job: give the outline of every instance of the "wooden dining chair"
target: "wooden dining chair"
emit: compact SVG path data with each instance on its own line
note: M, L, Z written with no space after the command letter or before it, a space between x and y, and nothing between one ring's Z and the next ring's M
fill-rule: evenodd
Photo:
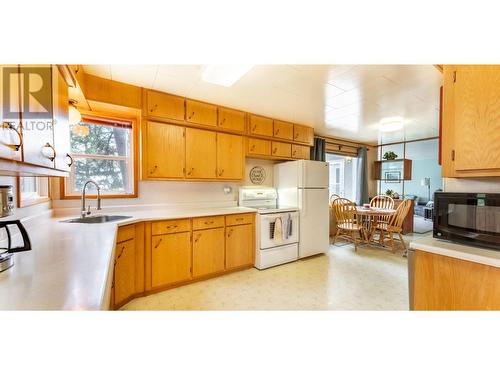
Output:
M370 204L371 207L386 209L394 209L394 202L393 198L386 195L378 195L371 199ZM378 218L378 222L381 223L387 223L390 219L391 215L386 215L388 216L381 216Z
M355 251L357 251L357 247L358 241L355 235L359 234L361 239L363 236L363 226L358 221L357 216L357 211L355 203L346 198L337 198L333 201L332 206L336 220L337 232L332 243L334 244L339 236L354 243Z
M332 238L336 235L337 231L336 220L335 215L333 211L333 201L338 198L340 198L340 196L336 194L332 194L330 197L329 202L329 232L330 238Z
M406 245L402 236L402 228L404 220L408 214L411 207L412 201L408 199L406 199L397 207L396 212L392 215L387 223L383 222L379 222L376 227L376 230L379 231L379 243L383 244L387 234L390 240L392 250L395 254L396 251L394 239L394 233L397 233L400 241L406 253L407 250Z

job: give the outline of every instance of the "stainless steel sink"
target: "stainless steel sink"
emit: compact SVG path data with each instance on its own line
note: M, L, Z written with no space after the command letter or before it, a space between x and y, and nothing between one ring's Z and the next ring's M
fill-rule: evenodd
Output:
M131 216L113 215L100 215L96 216L92 216L82 217L66 220L62 221L64 222L71 223L86 223L90 224L97 223L103 223L122 220L126 219L131 218Z

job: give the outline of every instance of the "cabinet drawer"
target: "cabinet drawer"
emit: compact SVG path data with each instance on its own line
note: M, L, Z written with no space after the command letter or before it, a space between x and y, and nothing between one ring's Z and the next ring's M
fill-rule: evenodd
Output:
M212 217L208 217L194 218L192 219L193 223L193 230L207 229L212 228L223 227L224 225L224 216L210 216Z
M291 157L291 144L287 143L277 142L272 142L272 155L275 156L289 158Z
M254 214L238 214L236 215L227 215L226 218L226 225L229 226L245 224L249 224L253 223Z
M147 116L151 116L171 119L180 120L184 120L184 115L185 111L184 104L184 98L163 93L152 91L147 91Z
M210 104L187 99L186 102L186 121L192 123L213 126L217 126L217 106Z
M253 134L272 137L273 135L273 121L272 119L254 115L250 115L250 133Z
M121 226L123 227L118 227L118 231L116 241L116 243L118 243L135 238L135 225L131 224L133 225Z
M292 157L296 159L302 159L309 160L310 158L310 147L308 146L304 146L292 144Z
M259 155L270 156L271 154L271 141L264 140L252 138L248 138L247 145L247 154L250 155Z
M240 111L219 107L218 110L218 127L225 129L241 132L244 132L245 128L245 113Z
M152 223L152 235L157 235L173 233L191 231L191 224L189 219L180 219L178 220L157 221Z
M293 124L291 123L280 121L275 120L274 123L274 137L282 139L291 140L293 139Z
M312 128L304 126L296 125L294 125L294 135L293 140L297 142L306 143L312 145L314 140L314 132Z

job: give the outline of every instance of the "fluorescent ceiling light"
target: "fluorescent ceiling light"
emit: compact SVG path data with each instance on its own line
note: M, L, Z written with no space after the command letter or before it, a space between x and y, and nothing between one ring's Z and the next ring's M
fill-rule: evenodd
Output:
M379 130L383 132L390 132L402 129L403 127L403 118L401 117L389 117L381 120L379 124Z
M202 80L211 83L227 87L231 86L244 76L246 73L252 69L254 65L247 64L245 65L236 65L205 65L202 74Z

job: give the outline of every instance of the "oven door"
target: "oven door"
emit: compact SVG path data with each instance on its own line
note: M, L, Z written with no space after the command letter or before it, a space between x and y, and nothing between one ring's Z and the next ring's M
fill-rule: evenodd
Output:
M443 193L439 192L435 193L434 224L433 233L434 237L464 243L480 246L484 246L500 250L500 194L470 193Z
M297 211L291 212L284 212L268 214L260 214L260 248L265 249L278 246L281 246L286 244L297 243L299 239L299 216ZM275 222L280 217L283 224L281 238L275 238Z

